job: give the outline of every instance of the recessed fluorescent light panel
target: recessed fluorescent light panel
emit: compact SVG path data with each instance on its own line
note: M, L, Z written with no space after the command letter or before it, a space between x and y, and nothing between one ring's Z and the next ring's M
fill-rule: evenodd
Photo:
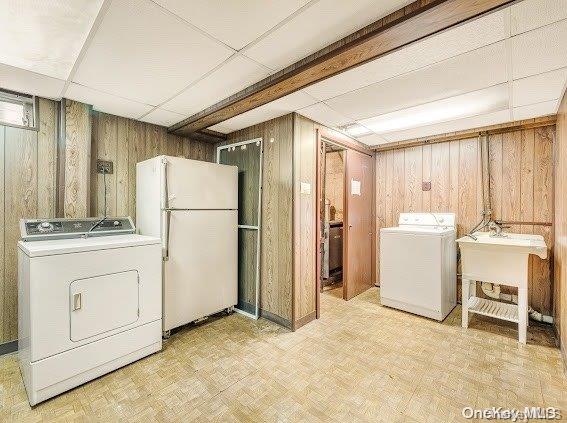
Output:
M508 90L505 84L433 102L381 115L360 121L361 125L378 134L403 130L483 114L501 110L508 108Z
M373 132L371 130L360 124L349 124L351 125L347 125L340 128L341 129L348 134L353 137L358 137L372 134Z

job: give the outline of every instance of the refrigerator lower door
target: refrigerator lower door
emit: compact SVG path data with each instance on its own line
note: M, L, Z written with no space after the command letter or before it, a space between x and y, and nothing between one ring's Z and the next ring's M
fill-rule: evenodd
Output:
M163 330L166 331L220 311L237 304L237 253L238 249L237 218L237 210L189 210L189 211L171 211L169 230L169 258L164 263L163 318Z

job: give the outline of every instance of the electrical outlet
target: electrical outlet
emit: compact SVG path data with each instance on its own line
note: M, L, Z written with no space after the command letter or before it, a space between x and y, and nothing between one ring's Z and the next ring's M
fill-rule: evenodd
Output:
M430 191L431 189L431 182L429 181L423 181L422 184L422 191Z
M97 173L113 174L113 163L112 161L98 160L97 161Z

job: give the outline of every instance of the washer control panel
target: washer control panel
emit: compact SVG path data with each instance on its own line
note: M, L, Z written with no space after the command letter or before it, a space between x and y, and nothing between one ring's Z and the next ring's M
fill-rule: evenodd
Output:
M98 217L96 218L62 219L22 219L20 223L21 238L25 241L54 239L77 238L88 236L103 236L135 233L135 227L130 217L108 217L104 219Z

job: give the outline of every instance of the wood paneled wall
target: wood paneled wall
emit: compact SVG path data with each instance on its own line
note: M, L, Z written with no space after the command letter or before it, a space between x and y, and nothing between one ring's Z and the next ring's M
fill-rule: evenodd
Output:
M293 158L294 172L294 190L293 194L294 208L294 217L293 221L294 233L294 322L294 327L299 327L315 318L316 312L316 266L317 254L315 246L317 236L316 231L317 226L316 205L316 159L317 155L316 126L315 122L298 114L294 114L294 154ZM301 189L302 184L308 189Z
M136 163L162 154L173 156L177 156L206 161L215 161L215 149L213 144L193 140L168 133L164 127L98 112L93 112L92 117L92 159L90 164L91 172L91 192L90 211L92 216L100 216L104 214L104 192L103 175L96 173L96 159L113 161L114 167L114 172L105 176L106 180L107 195L106 214L113 216L131 216L135 219L136 210L135 199Z
M555 223L554 270L554 318L563 357L565 369L567 369L567 259L567 94L565 94L561 103L557 116L557 129L555 149L555 198L554 205Z
M479 142L477 137L379 152L376 156L376 214L377 229L396 225L400 212L453 212L457 214L458 235L461 236L474 227L479 220L482 207L481 166ZM552 151L555 129L554 125L537 128L511 132L489 136L490 193L494 219L508 221L552 224L553 219L553 174ZM546 314L551 314L552 289L551 280L551 261L531 258L530 303L535 309ZM552 226L529 225L513 225L508 231L542 234L549 247L553 245ZM422 191L423 181L431 181L431 191ZM379 260L379 237L377 237L376 260Z
M330 203L331 208L335 207L335 214L334 219L331 213L331 220L343 220L344 192L344 151L336 151L334 152L326 153L325 174L325 194Z
M291 114L234 132L229 135L229 143L242 141L261 137L263 141L263 177L261 237L260 290L260 304L261 312L264 316L288 327L292 324L292 210L293 164L293 119Z
M20 238L19 222L21 218L55 217L56 189L57 125L58 103L40 98L39 103L39 131L5 126L0 126L0 217L4 225L0 235L0 344L17 339L17 243Z
M85 217L89 215L89 199L90 195L89 186L91 147L91 116L92 110L91 106L78 102L70 100L65 100L65 166L64 213L64 217L69 218Z

